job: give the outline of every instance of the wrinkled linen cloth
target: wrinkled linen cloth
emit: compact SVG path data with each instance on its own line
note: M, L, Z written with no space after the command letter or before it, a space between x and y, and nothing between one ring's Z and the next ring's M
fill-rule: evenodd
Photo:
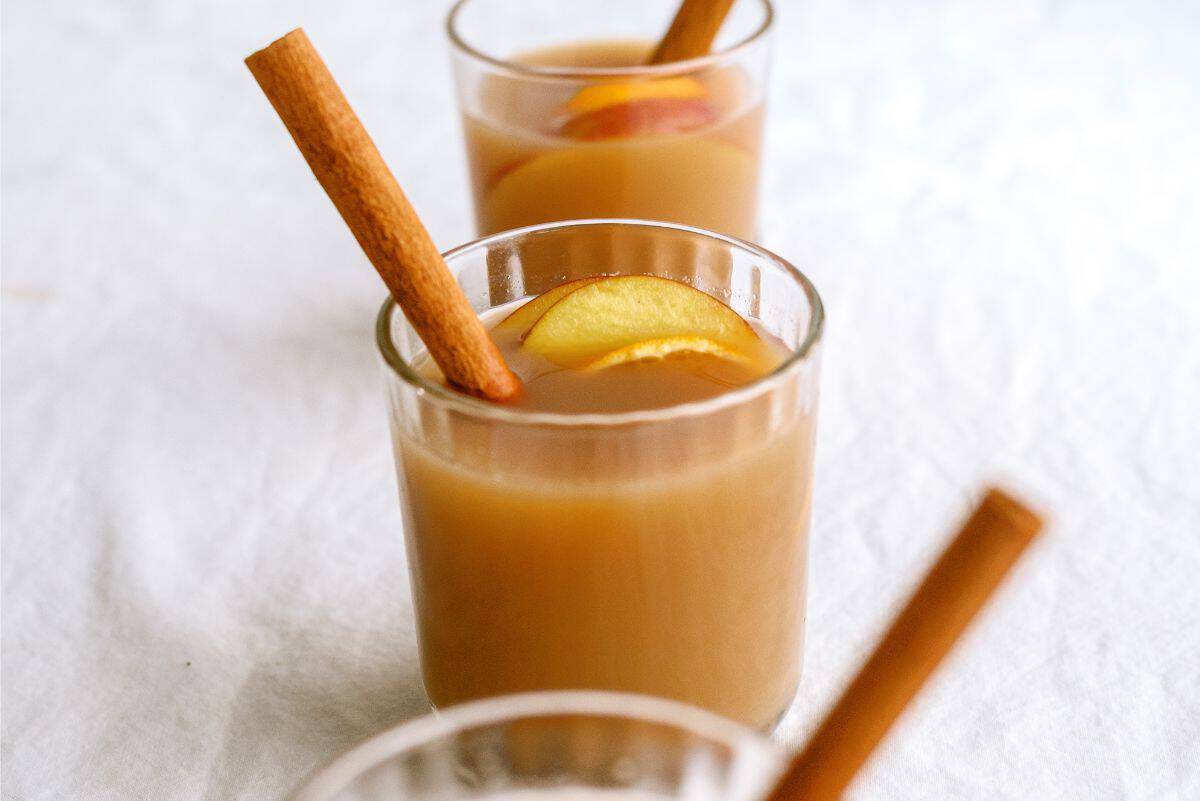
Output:
M298 23L318 44L440 245L468 240L473 226L439 2L42 2L14 0L3 8L3 800L280 799L312 769L362 738L427 710L418 672L401 525L371 325L383 290L240 60ZM1200 5L1193 2L782 0L779 11L767 144L761 240L811 275L828 305L811 563L806 669L797 699L775 737L799 744L858 664L987 480L1003 480L1054 516L1048 535L872 760L851 799L1067 799L1181 801L1200 797Z

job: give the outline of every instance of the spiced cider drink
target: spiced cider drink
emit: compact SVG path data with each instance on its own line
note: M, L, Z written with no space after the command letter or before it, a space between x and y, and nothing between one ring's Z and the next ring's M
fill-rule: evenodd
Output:
M729 46L700 58L654 64L658 18L642 20L643 11L590 0L582 3L534 3L534 10L514 21L514 4L488 0L464 0L451 16L450 26L462 119L478 228L482 235L536 223L583 218L635 218L683 223L749 239L756 235L769 9L761 0L740 0L735 17L724 25ZM603 32L637 31L641 36L605 37ZM537 23L555 21L554 33L545 32Z
M378 332L385 361L424 677L436 705L525 690L571 688L622 690L680 699L761 728L774 722L790 702L800 673L821 312L816 292L795 269L765 251L708 233L666 225L604 222L553 225L493 238L449 253L447 262L524 388L520 399L505 406L476 401L450 389L392 304L384 307ZM559 270L543 287L524 286L526 274L549 275L546 259L560 259Z

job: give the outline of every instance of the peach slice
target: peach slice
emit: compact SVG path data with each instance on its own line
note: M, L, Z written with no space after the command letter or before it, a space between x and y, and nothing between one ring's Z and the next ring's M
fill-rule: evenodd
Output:
M585 365L584 370L593 371L633 362L665 359L673 355L704 354L715 356L729 361L747 365L753 363L750 358L710 339L693 336L673 336L664 338L643 341L617 349Z
M678 77L667 79L629 83L612 82L590 85L580 90L564 107L567 112L574 115L579 115L632 101L666 97L692 99L705 97L707 90L700 82L688 77Z
M518 308L502 320L497 327L517 329L524 333L552 306L564 297L574 291L600 279L596 277L586 277L566 282L547 291L533 298Z
M593 111L569 117L559 128L559 135L580 141L593 141L640 136L686 133L713 124L718 117L712 105L702 99L679 97L649 97L601 107Z
M524 348L554 363L569 367L587 365L617 350L649 341L675 337L688 337L708 339L727 349L749 357L761 354L763 345L757 333L738 313L715 298L682 282L660 277L635 275L603 278L569 293L548 309L526 334L523 341Z

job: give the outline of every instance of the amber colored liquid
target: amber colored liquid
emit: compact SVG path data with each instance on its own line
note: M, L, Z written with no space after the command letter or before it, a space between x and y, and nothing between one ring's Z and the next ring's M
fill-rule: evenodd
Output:
M434 446L397 432L410 560L425 685L436 706L518 691L579 688L636 692L683 700L757 727L770 726L787 707L798 681L802 648L814 411L790 403L783 389L714 414L663 423L565 434L535 430L508 431L503 425L457 425ZM587 412L650 408L715 397L759 376L704 359L621 365L594 376L553 368L522 352L514 336L496 332L498 343L527 385L526 403L540 410Z
M561 135L562 109L580 87L517 81L494 76L481 87L482 97L478 110L464 112L464 126L479 232L486 234L537 223L574 219L620 217L681 223L749 239L755 234L763 102L737 66L724 66L687 76L703 85L715 117L711 124L681 133L657 133L584 141ZM617 67L644 64L652 44L644 42L593 42L543 50L519 56L515 61L544 66L577 67Z

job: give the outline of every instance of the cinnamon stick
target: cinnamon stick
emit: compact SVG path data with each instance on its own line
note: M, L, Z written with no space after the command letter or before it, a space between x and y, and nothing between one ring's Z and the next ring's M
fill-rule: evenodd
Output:
M1041 518L1012 497L996 489L990 490L896 619L863 667L768 797L768 801L832 801L837 800L897 718L940 663L1042 527Z
M286 126L315 175L448 380L461 391L496 402L509 402L519 396L522 385L507 365L442 258L439 251L318 53L301 28L295 30L244 60Z
M732 5L735 0L683 0L667 32L654 51L649 62L653 65L685 60L700 57L708 53Z

